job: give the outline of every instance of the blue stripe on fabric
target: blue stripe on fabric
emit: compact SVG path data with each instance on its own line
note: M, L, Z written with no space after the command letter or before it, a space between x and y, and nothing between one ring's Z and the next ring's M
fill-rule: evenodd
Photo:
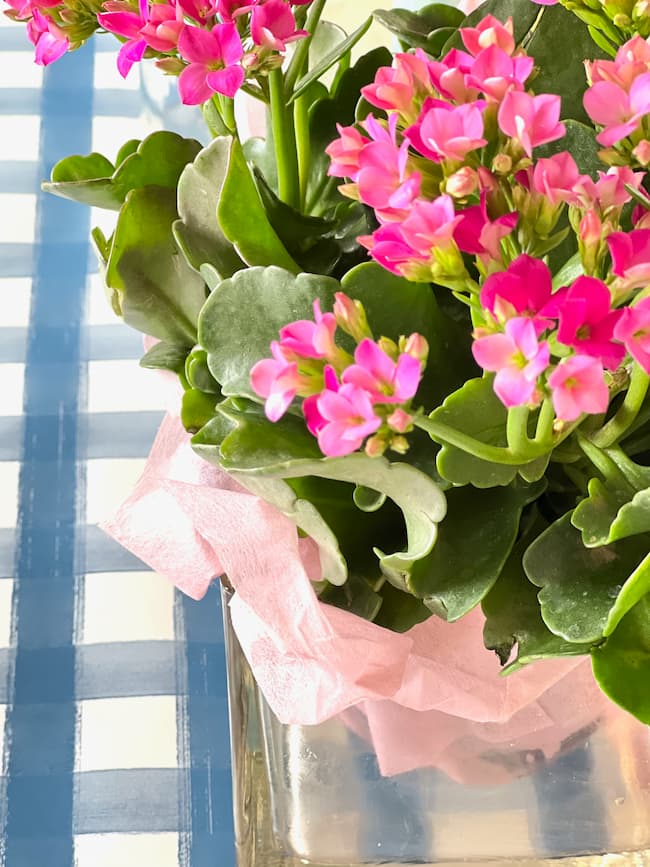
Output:
M32 244L26 243L18 243L12 244L0 242L0 278L9 277L22 277L32 275L34 257L34 249ZM0 114L4 113L0 105Z
M38 174L38 167L37 163L5 160L0 165L0 193L7 194L26 194L33 193L38 186L40 181Z
M27 335L27 329L18 327L0 327L0 363L12 363L24 361ZM7 302L0 293L0 303L7 303Z
M19 461L22 454L22 446L21 442L22 428L23 423L21 417L0 417L0 461ZM0 550L2 544L0 541Z
M177 694L176 663L178 650L184 651L184 647L177 649L176 642L168 640L155 641L117 642L92 645L76 646L76 700L83 700L109 697L113 698L160 695L173 695Z
M37 213L38 235L42 240L37 250L25 374L23 458L19 490L19 511L16 562L16 616L17 642L13 704L8 710L7 725L9 742L5 858L7 867L71 867L73 860L73 777L75 746L74 648L73 643L77 492L77 421L79 378L80 325L86 279L89 219L87 208L40 194ZM53 161L69 153L90 151L91 142L92 90L94 53L90 44L44 70L39 174L47 178ZM48 616L56 625L58 646L53 647L46 636L47 655L40 642L43 626L42 598L37 590L48 586L53 581L60 592L50 594ZM44 463L46 452L56 457Z
M234 867L235 861L229 743L224 733L228 731L228 709L223 691L225 687L225 656L219 583L214 581L201 603L184 596L180 602L188 648L187 653L188 727L187 735L191 767L191 835L185 855L188 866L213 865L220 867Z
M122 413L95 413L82 415L80 419L83 436L81 447L86 458L140 458L147 453L163 418L163 413L154 411ZM0 442L2 428L0 426Z
M145 570L150 568L140 560L112 539L97 526L87 525L84 534L85 541L84 547L84 572L88 573L101 572L112 572Z
M138 359L144 354L142 334L121 324L111 325L101 325L91 326L87 329L86 340L86 357L90 360Z

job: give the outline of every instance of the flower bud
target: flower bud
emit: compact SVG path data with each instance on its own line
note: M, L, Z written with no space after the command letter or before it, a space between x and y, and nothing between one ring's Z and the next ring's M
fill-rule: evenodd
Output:
M388 337L380 337L377 343L381 350L392 359L396 361L399 355L399 349L396 343Z
M454 198L462 199L467 197L474 193L478 186L478 176L476 171L468 166L464 166L456 172L448 177L445 183L445 191Z
M354 300L350 298L342 292L335 293L335 301L333 307L334 316L337 324L342 330L348 334L358 343L367 338L373 338L363 306L358 300Z
M400 352L407 354L412 356L424 364L426 363L429 351L429 346L427 340L421 335L417 333L413 333L407 338L401 337L399 345Z
M398 433L402 434L407 432L412 429L413 416L398 406L387 419L387 422L390 428Z
M409 444L406 438L402 436L395 436L391 441L390 445L390 449L395 452L402 455L407 453L409 449Z
M384 454L388 445L384 438L381 434L376 434L367 439L364 449L366 455L370 457L378 457Z
M510 173L512 169L512 158L507 154L497 154L494 159L492 165L492 169L496 174L505 175Z
M579 228L579 232L582 243L586 246L594 246L598 245L601 239L602 229L602 223L597 213L593 210L588 210L585 214L580 222Z
M650 141L644 139L639 142L633 150L632 154L638 161L641 166L647 167L650 162Z

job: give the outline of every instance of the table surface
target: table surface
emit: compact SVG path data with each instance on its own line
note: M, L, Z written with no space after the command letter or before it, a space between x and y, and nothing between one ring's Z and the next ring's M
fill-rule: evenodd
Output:
M0 698L0 729L4 735L0 804L0 866L25 867L230 867L234 864L224 651L219 598L215 588L200 604L187 599L108 538L96 526L126 494L139 473L165 406L165 392L154 373L138 369L141 337L115 321L105 299L88 238L91 225L111 226L115 216L40 193L39 184L60 157L99 149L112 159L120 143L188 117L167 100L167 86L154 69L151 81L142 81L136 68L124 83L115 72L114 41L99 39L44 70L34 65L24 30L0 15ZM166 118L157 109L165 103Z

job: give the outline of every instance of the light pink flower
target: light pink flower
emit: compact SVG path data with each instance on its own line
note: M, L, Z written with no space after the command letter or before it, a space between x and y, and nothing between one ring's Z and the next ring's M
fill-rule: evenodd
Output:
M575 188L580 204L586 208L597 207L603 215L611 209L620 209L632 198L626 187L630 186L637 190L639 189L645 176L645 172L634 172L627 166L615 166L609 168L607 172L599 171L597 182L587 175L581 176L577 182Z
M577 353L592 356L599 359L604 366L610 369L616 369L622 361L625 354L623 347L613 341L614 330L622 312L611 308L611 294L605 283L593 277L580 276L571 286L563 297L559 312L559 324L557 336L560 342L575 349Z
M336 457L346 455L358 450L365 439L376 431L381 425L381 419L375 414L372 401L368 393L352 384L344 384L337 390L326 389L314 398L304 402L303 409L308 415L307 421L309 429L316 434L321 451L328 457Z
M453 244L453 236L454 230L461 218L456 215L453 201L449 195L442 195L431 201L420 199L415 201L408 216L401 226L402 238L421 256L430 258L434 248L443 248Z
M534 64L533 58L523 55L512 57L497 45L492 45L483 50L475 59L470 72L466 78L466 83L483 93L487 99L493 102L500 102L510 89L523 90L525 83L532 71Z
M404 238L401 225L397 223L388 223L381 226L371 235L357 237L358 242L370 252L372 258L384 268L394 274L416 280L416 274L422 274L422 279L427 279L430 256L419 254Z
M189 61L189 65L183 69L179 77L179 90L182 102L186 104L200 104L210 99L214 91L232 98L244 81L245 74L239 62L243 55L243 47L235 25L231 23L216 24L210 31L189 25L185 26L180 35L178 46L179 53L184 60Z
M334 314L329 312L324 314L321 312L319 300L314 300L313 309L315 321L307 320L297 320L285 326L280 329L280 345L285 354L289 351L305 358L327 358L335 349L334 336L337 326Z
M498 321L504 322L513 317L529 318L534 324L536 333L540 334L552 324L545 316L545 309L552 297L552 276L549 268L544 262L523 253L510 264L506 270L494 273L487 277L481 290L480 297L481 305L493 314Z
M628 91L636 77L650 70L650 46L641 36L637 35L618 49L615 60L606 60L584 61L588 80L590 84L605 81L613 82Z
M535 400L538 377L548 366L550 358L550 350L546 340L539 344L534 325L528 318L512 318L505 323L505 333L494 334L479 338L472 344L472 350L475 360L483 369L496 372L494 383L494 391L507 408L523 405Z
M643 288L650 284L650 229L637 229L628 233L622 232L615 232L606 237L612 259L612 273L620 278L620 284L627 291L634 289Z
M511 212L492 220L488 216L486 195L482 192L480 204L471 206L457 213L461 218L454 231L454 238L460 250L473 255L478 255L486 266L491 261L499 261L501 257L501 240L513 231L518 219L518 212Z
M452 49L439 61L431 60L428 66L431 79L437 90L443 97L453 100L457 103L467 103L474 102L479 95L479 91L467 83L467 76L471 70L474 60L471 54L457 49Z
M552 400L556 416L561 421L572 422L579 418L583 413L598 414L606 411L609 400L609 391L605 382L603 367L596 358L586 355L575 355L561 360L547 380L552 392Z
M69 40L57 25L47 16L42 14L38 8L33 8L32 17L27 24L27 34L29 39L35 47L35 54L34 59L36 64L45 66L59 59L69 48Z
M358 157L359 169L355 176L361 201L375 209L380 220L388 222L403 219L411 204L420 192L421 174L413 169L409 162L408 142L404 141L399 147L396 142L396 134L397 114L392 114L389 118L387 130L370 115L363 124L374 140L360 149Z
M250 24L250 33L255 44L270 49L282 52L286 51L287 44L308 35L307 30L296 30L296 21L290 6L283 0L265 0L265 2L254 5L251 13Z
M622 310L621 317L614 330L614 337L625 344L625 348L646 373L650 374L650 298L644 298L632 307L627 307Z
M552 94L542 94L534 96L522 91L510 90L506 94L498 110L498 122L501 129L505 134L519 141L526 154L532 158L532 148L565 136L566 127L559 121L561 102L560 97Z
M468 153L487 144L487 140L483 136L483 122L482 111L483 103L468 103L457 106L453 106L438 100L427 100L417 123L409 127L405 132L407 138L420 153L436 162L447 159L459 161L464 160Z
M596 137L597 141L607 148L631 134L636 129L641 118L650 112L650 72L646 72L634 79L628 92L617 84L606 81L597 82L586 91L583 100L585 109L592 120L605 128Z
M301 386L305 384L304 379L298 372L298 367L296 363L287 361L278 342L273 340L271 347L272 359L263 359L256 363L251 370L250 375L251 385L256 394L265 399L265 415L273 422L278 421L287 410Z
M469 53L476 56L484 49L494 44L508 54L512 54L515 47L513 21L511 16L503 23L491 15L487 15L474 27L460 28L461 37L466 48Z
M579 224L579 236L582 243L585 247L595 248L601 240L603 227L601 219L595 210L591 209L586 211Z
M347 368L342 375L343 383L353 385L367 392L373 401L379 403L405 403L415 395L421 378L422 364L410 354L401 353L396 363L374 341L367 338L360 342L355 351L355 363Z
M361 88L361 94L369 103L386 111L396 111L408 117L413 111L415 101L433 92L428 67L428 57L418 48L414 54L399 53L395 56L392 67L382 67L378 69L373 83Z
M355 181L359 170L359 156L365 145L369 143L370 139L364 136L354 127L343 127L337 123L337 128L340 137L330 144L325 151L331 160L327 175L338 177L349 178Z
M578 196L574 189L578 181L582 179L574 159L569 152L564 151L547 158L541 158L536 161L532 174L532 187L535 192L545 196L552 205L556 206L562 202L577 204Z

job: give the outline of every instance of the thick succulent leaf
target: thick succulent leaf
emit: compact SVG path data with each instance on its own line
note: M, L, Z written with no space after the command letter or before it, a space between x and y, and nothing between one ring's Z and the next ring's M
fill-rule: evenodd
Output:
M141 367L151 369L158 369L167 370L179 374L183 373L185 366L185 362L189 351L187 345L179 345L163 341L157 343L143 355L139 362Z
M551 632L543 621L537 596L538 590L528 579L522 566L522 557L531 540L527 535L515 545L496 582L482 602L482 606L486 619L484 630L484 643L487 648L496 652L505 668L504 672L511 673L534 661L545 658L587 654L591 648L590 644L578 644L568 642ZM515 648L515 657L511 658Z
M373 14L375 18L379 22L397 37L404 47L421 48L435 55L455 30L464 20L464 16L462 12L450 5L434 3L423 7L416 12L400 8L396 8L389 10L376 10ZM436 40L435 35L440 29L445 31L441 40Z
M626 614L613 634L602 647L595 648L592 653L592 665L595 678L606 695L646 725L650 725L650 651L650 596L646 595Z
M171 226L177 215L174 190L150 186L131 191L120 212L105 275L107 285L113 292L113 303L128 324L142 332L174 344L190 346L196 344L198 316L205 300L204 280L190 268L177 248L172 235Z
M237 139L231 139L227 170L217 208L217 217L220 228L227 239L233 244L236 251L243 261L250 266L265 266L276 265L296 274L300 269L290 256L271 225L265 211L250 169L246 162L241 145Z
M345 583L337 586L328 582L317 594L321 602L340 608L366 620L375 621L383 605L383 597L373 589L370 584L364 577L350 573Z
M331 310L339 283L331 278L305 274L295 275L277 267L264 268L258 267L240 271L220 284L217 291L212 292L201 314L199 324L200 343L208 353L208 365L213 375L221 385L224 395L242 395L258 400L250 385L250 370L257 361L270 356L270 342L278 339L279 329L293 320L313 318L312 301L319 299L323 310Z
M596 548L585 548L579 532L571 524L571 514L566 514L547 529L530 545L522 562L528 578L540 589L539 598L543 620L552 632L570 642L583 643L596 643L612 632L623 617L650 588L650 535L634 536L612 544Z
M396 632L405 632L413 626L426 620L433 615L431 610L424 605L421 600L401 591L387 581L380 590L380 597L382 601L382 605L375 617L374 622L381 626Z
M506 433L507 410L493 391L492 377L469 379L460 389L448 396L442 405L431 413L430 418L473 437L483 443L493 446L503 447L507 446ZM535 481L541 478L548 463L548 455L523 465L502 464L488 461L474 456L454 446L444 444L438 454L437 467L441 476L456 485L472 485L477 488L486 488L509 485L519 472L527 481Z
M217 210L229 163L231 142L230 138L220 137L215 139L197 155L193 162L185 166L178 183L177 206L180 219L174 223L173 229L176 240L191 266L197 271L207 262L214 267L222 280L245 267L231 243L224 234L217 219Z
M446 516L440 525L437 543L429 555L415 564L408 579L408 588L435 613L449 621L455 621L474 608L486 595L497 580L516 540L523 507L538 497L546 486L542 483L531 485L513 485L482 490L468 486L452 489L446 492L448 508Z
M595 178L599 169L604 171L605 167L598 155L601 147L596 140L594 127L571 118L565 121L566 133L562 138L536 148L535 153L536 158L548 157L563 151L569 151L575 160L580 172Z

